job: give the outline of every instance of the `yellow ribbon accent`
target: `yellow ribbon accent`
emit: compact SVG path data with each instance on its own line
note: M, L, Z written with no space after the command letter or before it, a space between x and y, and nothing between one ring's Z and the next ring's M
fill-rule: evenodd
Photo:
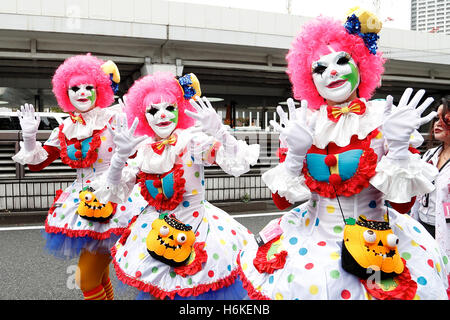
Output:
M170 144L175 144L177 140L177 137L175 135L171 135L169 138L162 141L160 141L156 143L156 147L158 150L162 149L165 145Z
M332 115L336 118L340 117L342 114L346 114L350 112L356 113L361 111L361 107L359 103L355 103L348 107L348 106L340 108L338 107L333 107L332 111Z

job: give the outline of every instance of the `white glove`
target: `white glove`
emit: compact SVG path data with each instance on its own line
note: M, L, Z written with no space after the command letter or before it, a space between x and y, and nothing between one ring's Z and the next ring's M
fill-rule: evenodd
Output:
M204 132L218 138L220 138L226 130L225 126L222 124L222 120L206 97L201 98L197 98L197 102L190 98L190 103L197 112L193 112L189 110L185 110L185 113L189 116L199 121Z
M139 121L136 116L130 129L128 129L127 122L125 114L119 114L116 118L117 124L114 131L108 122L107 127L113 138L113 141L116 147L115 153L112 158L110 168L108 169L107 182L113 184L120 183L123 168L128 158L138 145L140 143L148 137L146 136L135 137L133 136Z
M206 97L202 97L204 98L197 99L197 102L190 98L190 103L197 112L193 112L189 110L185 110L185 113L189 116L195 119L200 123L202 131L212 136L220 142L221 142L224 148L228 150L228 152L233 153L237 152L237 142L236 138L231 135L223 124L220 116L216 112Z
M31 152L35 149L36 145L36 136L40 122L40 118L39 114L36 114L34 108L32 104L24 104L17 112L18 117L20 122L20 125L22 129L22 134L24 142L24 148L26 152Z
M383 133L389 150L387 156L389 159L400 160L404 160L409 158L409 151L408 151L411 134L421 126L426 123L432 120L437 114L435 111L431 112L425 117L421 117L421 115L434 100L432 97L427 98L418 108L419 102L426 92L422 89L417 92L409 103L408 102L413 91L413 88L407 88L400 99L398 107L393 107L393 99L391 95L386 98L385 117L382 127Z
M298 117L296 114L295 103L290 97L287 101L289 112L289 118L280 106L277 107L277 112L280 117L280 124L273 120L269 122L274 128L276 131L280 132L280 140L285 143L288 149L285 161L285 165L292 174L299 175L303 166L303 160L313 143L314 129L317 113L312 117L310 122L307 124L307 101L302 99Z

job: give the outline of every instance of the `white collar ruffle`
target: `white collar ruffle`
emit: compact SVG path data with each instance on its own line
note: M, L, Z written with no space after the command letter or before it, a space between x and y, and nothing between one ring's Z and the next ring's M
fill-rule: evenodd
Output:
M385 100L377 100L367 101L361 98L360 100L366 104L366 111L363 115L358 115L354 113L348 113L344 114L339 118L338 122L334 122L329 119L327 113L327 105L322 105L318 111L317 120L315 126L315 134L313 144L318 148L323 149L331 142L333 142L340 147L347 146L350 142L352 136L357 135L359 139L364 139L368 134L382 125L383 119ZM337 106L342 107L348 105L348 103Z
M82 116L86 124L84 125L78 122L73 123L70 117L68 117L63 121L64 127L62 131L68 140L75 138L79 140L87 138L91 136L95 130L100 130L104 128L109 120L115 115L122 112L122 109L119 104L117 104L107 108L101 108L97 107L87 112L81 113ZM74 113L75 116L79 115L79 113Z
M172 169L180 154L188 145L190 141L200 133L198 132L194 132L194 127L186 129L176 129L172 134L177 134L177 141L175 145L166 144L164 149L161 155L155 153L151 145L152 143L156 142L154 138L150 138L143 141L138 150L137 159L140 164L140 168L143 172L155 174L164 174Z

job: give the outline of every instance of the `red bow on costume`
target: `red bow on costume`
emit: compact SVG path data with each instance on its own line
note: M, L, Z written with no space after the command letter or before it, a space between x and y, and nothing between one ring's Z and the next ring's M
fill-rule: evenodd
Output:
M338 121L343 114L352 113L358 114L359 115L364 114L366 110L366 106L365 103L358 99L354 99L348 106L344 107L327 106L327 111L328 117L331 121L335 122L339 122Z
M166 145L170 144L171 145L175 145L177 141L177 136L174 134L167 139L156 142L151 144L153 151L159 155L161 155L162 154L164 150Z
M73 123L79 122L80 123L83 125L86 125L86 123L84 119L80 113L79 116L75 116L72 112L69 112L70 117Z

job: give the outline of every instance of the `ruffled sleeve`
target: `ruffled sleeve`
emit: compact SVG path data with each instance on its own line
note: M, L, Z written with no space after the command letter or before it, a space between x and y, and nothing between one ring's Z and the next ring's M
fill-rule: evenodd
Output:
M29 151L25 151L24 146L24 142L20 142L20 149L18 153L12 157L14 161L23 165L36 165L41 163L45 161L49 156L47 151L43 147L41 142L37 141L34 150L30 152ZM44 145L48 145L54 147L60 148L59 140L58 138L59 132L59 128L54 128Z
M128 160L126 165L122 171L119 182L112 182L108 180L108 170L102 175L91 182L91 186L96 190L96 198L102 203L107 203L108 201L116 203L122 203L126 202L132 191L136 182L136 177L142 162L143 152L138 151L136 157ZM112 162L110 166L114 166Z
M47 151L43 148L41 143L37 141L36 140L36 145L33 151L31 152L25 151L25 150L23 146L23 142L20 142L20 151L15 155L12 158L14 161L23 165L31 164L34 165L38 164L46 160L48 155Z
M254 144L248 145L245 141L237 140L228 133L225 133L226 138L219 140L204 133L200 133L195 136L191 143L190 150L192 157L196 163L202 163L205 165L211 165L215 164L219 165L224 172L237 177L249 171L251 166L256 164L259 157L260 147L258 144Z
M387 157L383 156L377 165L375 176L371 178L370 183L376 188L384 193L386 200L398 203L410 202L412 197L431 192L434 188L433 181L438 173L437 168L430 164L422 160L418 154L410 154L408 159L404 160L394 160Z
M227 147L222 144L217 151L215 160L218 165L227 173L236 177L237 177L249 171L251 166L256 164L259 157L260 150L260 146L258 144L254 144L248 145L245 141L237 140L237 144L233 147Z
M304 176L300 174L301 175L295 175L290 172L286 167L285 161L283 162L265 172L262 176L262 179L271 191L273 194L278 193L278 195L287 199L291 203L307 200L311 197L311 193L308 187L306 186Z

